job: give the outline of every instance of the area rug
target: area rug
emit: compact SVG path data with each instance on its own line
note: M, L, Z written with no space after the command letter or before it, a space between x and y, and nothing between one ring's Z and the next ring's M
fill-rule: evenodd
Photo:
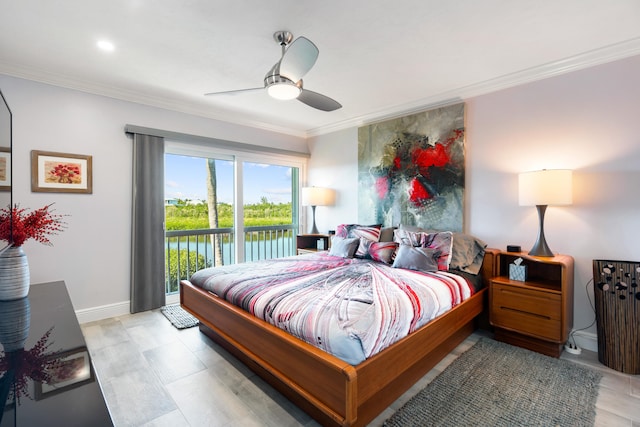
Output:
M187 312L178 305L168 305L161 308L162 314L178 329L183 329L193 327L199 325L199 320Z
M472 347L455 360L424 389L411 399L383 424L388 427L427 426L593 426L595 417L595 406L601 376L599 372L568 361L553 358L483 337Z

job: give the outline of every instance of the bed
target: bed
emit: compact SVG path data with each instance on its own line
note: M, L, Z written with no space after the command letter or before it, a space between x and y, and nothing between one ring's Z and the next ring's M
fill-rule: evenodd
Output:
M206 277L207 272L199 272L188 281L181 281L180 298L182 307L200 320L200 330L239 359L293 402L323 425L342 426L365 426L427 372L471 333L476 327L476 318L485 310L487 282L495 275L497 250L485 249L479 265L480 277L485 286L472 292L464 301L395 342L353 363L319 348L253 315L203 287L203 282L217 283ZM350 264L362 266L363 262L373 263L370 259L337 263L342 268L349 268ZM327 260L332 258L321 254L308 256ZM337 267L329 262L328 270ZM290 265L292 260L278 261ZM292 259L303 260L306 255ZM375 270L388 267L375 266ZM232 271L238 268L229 266Z

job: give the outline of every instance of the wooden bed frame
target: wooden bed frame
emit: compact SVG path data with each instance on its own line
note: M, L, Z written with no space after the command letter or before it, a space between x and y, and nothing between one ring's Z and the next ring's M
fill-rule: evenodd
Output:
M476 328L473 320L486 308L488 282L496 273L497 249L487 249L482 268L484 288L466 301L383 351L355 366L298 339L218 297L185 281L181 281L180 292L181 306L200 320L200 330L229 351L284 395L323 425L338 426L364 426L377 416L450 352Z

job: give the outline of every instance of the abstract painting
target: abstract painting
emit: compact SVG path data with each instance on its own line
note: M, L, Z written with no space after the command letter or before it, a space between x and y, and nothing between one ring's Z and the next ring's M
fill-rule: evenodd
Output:
M385 226L411 225L436 230L462 231L463 226L465 175L465 154L464 103L453 105L361 127L358 130L358 221L362 224L381 224Z

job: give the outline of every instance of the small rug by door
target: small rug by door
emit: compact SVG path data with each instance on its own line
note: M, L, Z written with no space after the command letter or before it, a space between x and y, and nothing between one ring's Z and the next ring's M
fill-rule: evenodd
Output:
M199 324L199 320L187 312L178 305L168 305L162 307L161 310L162 314L178 329L183 329L193 327Z
M568 361L553 358L483 337L471 348L456 359L424 389L419 392L383 424L388 427L427 426L593 426L595 417L595 408L601 373Z

